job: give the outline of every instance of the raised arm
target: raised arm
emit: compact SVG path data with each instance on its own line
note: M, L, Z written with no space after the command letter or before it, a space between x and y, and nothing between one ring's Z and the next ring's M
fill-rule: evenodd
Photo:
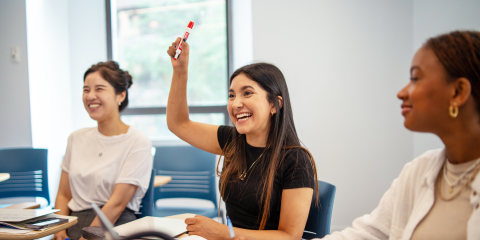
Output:
M186 94L187 94L188 65L189 57L189 45L185 42L181 43L183 49L181 54L175 61L173 58L177 46L182 39L178 38L167 51L171 58L173 70L172 82L167 105L167 124L170 131L183 140L192 145L203 150L211 153L220 155L223 152L219 145L217 137L217 132L219 127L220 126L195 122L190 120Z

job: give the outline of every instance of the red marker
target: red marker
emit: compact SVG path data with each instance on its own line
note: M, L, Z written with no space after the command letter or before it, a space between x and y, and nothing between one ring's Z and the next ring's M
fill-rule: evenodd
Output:
M182 40L180 42L177 49L176 48L176 53L174 57L174 60L176 60L180 54L182 50L182 43L188 39L188 35L189 36L194 24L194 22L190 21L187 27L184 35Z

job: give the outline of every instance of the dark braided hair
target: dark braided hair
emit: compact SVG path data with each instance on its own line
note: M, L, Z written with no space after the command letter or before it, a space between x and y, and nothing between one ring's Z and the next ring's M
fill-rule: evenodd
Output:
M115 94L120 94L125 91L126 92L126 96L124 100L119 107L120 112L128 106L128 90L133 83L132 78L128 71L124 71L120 69L118 63L112 60L105 62L100 62L91 66L84 74L84 82L88 74L96 72L99 72L103 79L105 79L115 90Z
M472 87L472 95L477 105L477 110L480 114L480 32L476 31L455 31L441 35L428 39L424 45L424 47L433 51L446 71L447 75L447 81L453 81L462 77L468 79Z

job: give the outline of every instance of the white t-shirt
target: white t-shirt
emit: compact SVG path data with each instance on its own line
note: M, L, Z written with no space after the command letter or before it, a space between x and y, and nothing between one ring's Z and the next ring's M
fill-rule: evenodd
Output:
M74 132L69 136L67 148L64 159L61 166L63 171L67 172L69 176L70 189L72 194L72 198L67 205L73 211L80 211L92 208L91 203L95 203L101 207L109 200L112 195L115 183L128 183L139 187L126 207L137 212L142 199L148 188L150 178L153 164L153 158L151 152L152 144L149 138L145 134L130 126L127 132L128 133L114 136L104 136L98 130L96 126L92 128L85 128Z

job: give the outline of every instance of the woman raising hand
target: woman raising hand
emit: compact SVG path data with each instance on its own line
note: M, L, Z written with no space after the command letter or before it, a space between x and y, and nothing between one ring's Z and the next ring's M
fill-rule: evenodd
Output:
M230 78L229 98L227 108L234 127L206 124L190 121L187 100L187 90L189 46L184 41L182 53L177 60L173 59L176 47L182 39L178 38L167 51L172 58L173 74L171 88L167 108L167 122L169 129L181 139L202 150L224 156L224 165L217 167L220 177L220 193L226 204L226 210L232 221L235 233L239 235L253 237L257 239L301 239L312 201L313 194L316 189L316 169L314 161L309 151L302 147L296 132L286 81L280 70L272 64L258 63L245 66L235 71ZM228 227L205 217L198 216L185 220L190 235L198 235L208 239L229 239Z

